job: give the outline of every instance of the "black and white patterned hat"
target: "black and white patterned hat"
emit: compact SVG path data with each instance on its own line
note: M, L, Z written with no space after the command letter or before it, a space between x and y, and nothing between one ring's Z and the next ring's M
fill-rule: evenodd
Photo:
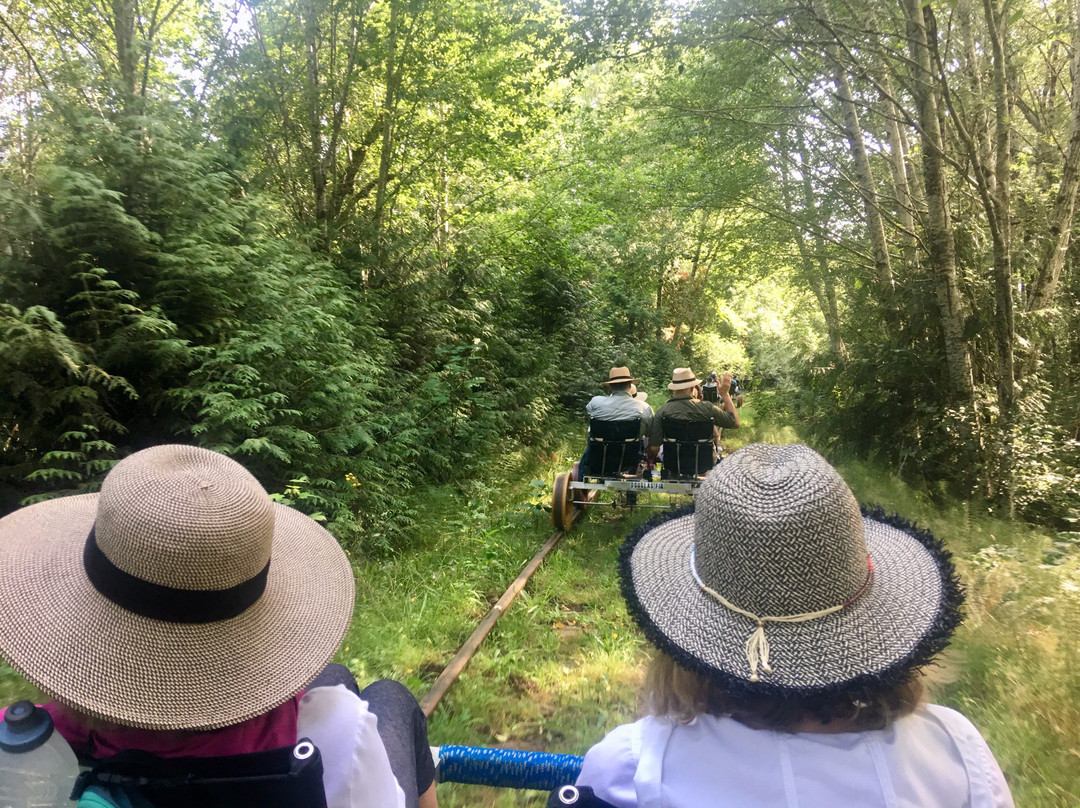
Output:
M820 455L803 445L775 446L756 444L740 449L714 468L698 491L694 509L643 527L623 545L620 563L621 583L630 611L649 639L684 667L717 682L736 698L758 696L829 700L900 684L945 647L959 619L963 595L948 553L932 535L879 510L861 510L845 481Z

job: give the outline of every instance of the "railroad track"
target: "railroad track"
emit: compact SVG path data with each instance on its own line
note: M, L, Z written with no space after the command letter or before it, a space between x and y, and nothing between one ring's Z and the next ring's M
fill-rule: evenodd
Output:
M439 702L466 666L474 653L502 615L521 591L544 559L558 543L570 528L574 519L582 512L575 508L570 519L570 523L552 533L538 552L529 562L474 630L472 634L446 666L427 693L419 702L425 716L430 717Z

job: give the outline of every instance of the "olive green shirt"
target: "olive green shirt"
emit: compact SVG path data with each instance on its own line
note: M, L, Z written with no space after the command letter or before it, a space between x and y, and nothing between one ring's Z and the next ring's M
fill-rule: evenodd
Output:
M736 415L711 402L707 402L688 397L671 399L656 411L648 432L649 445L658 447L663 444L664 435L663 428L663 419L667 417L677 421L712 421L715 426L726 429L736 428Z

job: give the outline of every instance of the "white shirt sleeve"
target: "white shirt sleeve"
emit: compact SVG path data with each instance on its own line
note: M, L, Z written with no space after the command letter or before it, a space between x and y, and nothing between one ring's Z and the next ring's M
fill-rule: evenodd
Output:
M589 749L584 758L582 769L576 781L576 785L593 787L595 795L619 808L636 808L638 802L635 781L640 751L640 735L638 723L620 725L606 735L604 739Z
M377 717L368 710L367 703L341 685L315 688L305 693L300 702L297 726L298 738L309 738L320 751L323 765L323 778L328 808L405 808L405 796L392 772L387 754L377 730Z

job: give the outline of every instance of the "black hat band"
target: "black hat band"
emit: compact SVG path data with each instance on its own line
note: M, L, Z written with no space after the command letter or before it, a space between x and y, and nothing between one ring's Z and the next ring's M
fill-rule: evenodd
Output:
M177 623L198 624L228 619L238 616L258 601L265 589L270 564L269 559L262 570L251 578L227 589L215 590L192 590L175 588L143 580L119 568L109 560L96 542L95 532L92 527L84 547L83 565L89 579L97 591L113 603L143 617Z

